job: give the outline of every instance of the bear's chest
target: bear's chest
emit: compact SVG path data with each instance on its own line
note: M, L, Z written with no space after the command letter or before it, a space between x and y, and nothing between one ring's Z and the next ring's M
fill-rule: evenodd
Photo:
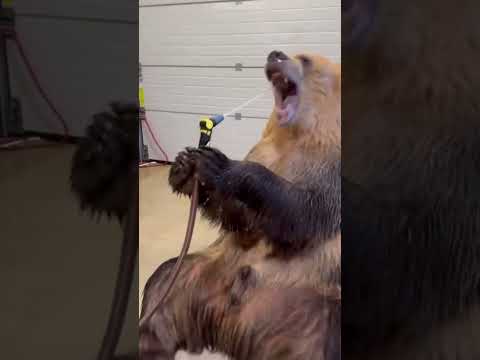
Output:
M257 144L247 156L246 160L259 163L286 180L293 181L299 177L305 168L309 158L308 154L300 149L297 148L293 142L285 142L280 146L274 142L265 140Z

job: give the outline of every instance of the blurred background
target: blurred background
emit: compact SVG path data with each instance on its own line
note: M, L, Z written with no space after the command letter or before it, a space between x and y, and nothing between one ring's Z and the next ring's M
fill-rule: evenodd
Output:
M137 100L137 79L135 70L138 64L138 4L129 0L30 1L26 0L0 0L0 175L1 223L0 281L2 285L2 307L1 357L13 359L96 359L109 318L119 262L123 234L117 221L104 218L96 220L80 212L79 205L70 190L69 180L72 156L78 139L82 137L94 114L106 109L111 100ZM138 285L135 279L126 324L121 330L121 341L115 352L122 355L136 353L138 346L137 327Z

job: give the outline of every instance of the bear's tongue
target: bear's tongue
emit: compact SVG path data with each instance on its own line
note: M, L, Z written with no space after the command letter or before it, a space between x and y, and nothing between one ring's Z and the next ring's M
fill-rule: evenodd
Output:
M284 101L280 92L276 91L275 94L275 110L280 126L286 125L292 120L295 114L295 110L297 98L296 95L287 96Z

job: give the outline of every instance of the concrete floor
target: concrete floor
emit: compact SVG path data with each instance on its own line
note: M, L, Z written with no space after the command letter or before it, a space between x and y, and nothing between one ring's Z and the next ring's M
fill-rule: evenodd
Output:
M148 278L152 273L162 262L178 255L181 249L185 234L190 203L188 198L178 197L172 193L168 185L168 177L169 165L150 168L141 168L140 173L140 231L140 254L139 267L140 295ZM202 218L197 216L190 252L204 248L216 239L218 231ZM176 360L215 360L226 359L220 356L206 353L199 356L193 356L182 353L178 355Z
M96 356L106 325L110 309L120 250L121 230L117 222L102 220L97 224L86 215L80 214L77 203L70 192L68 180L73 146L58 147L0 152L0 236L1 240L0 261L0 271L2 323L0 331L1 358L8 359L94 360ZM125 330L119 348L119 353L136 352L138 345L137 296L138 288L134 286Z

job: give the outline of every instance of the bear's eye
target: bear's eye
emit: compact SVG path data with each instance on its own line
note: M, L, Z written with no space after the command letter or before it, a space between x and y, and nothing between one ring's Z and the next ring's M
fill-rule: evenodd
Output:
M299 59L301 62L303 66L310 66L312 64L312 60L307 56L303 55L301 55L300 54Z

